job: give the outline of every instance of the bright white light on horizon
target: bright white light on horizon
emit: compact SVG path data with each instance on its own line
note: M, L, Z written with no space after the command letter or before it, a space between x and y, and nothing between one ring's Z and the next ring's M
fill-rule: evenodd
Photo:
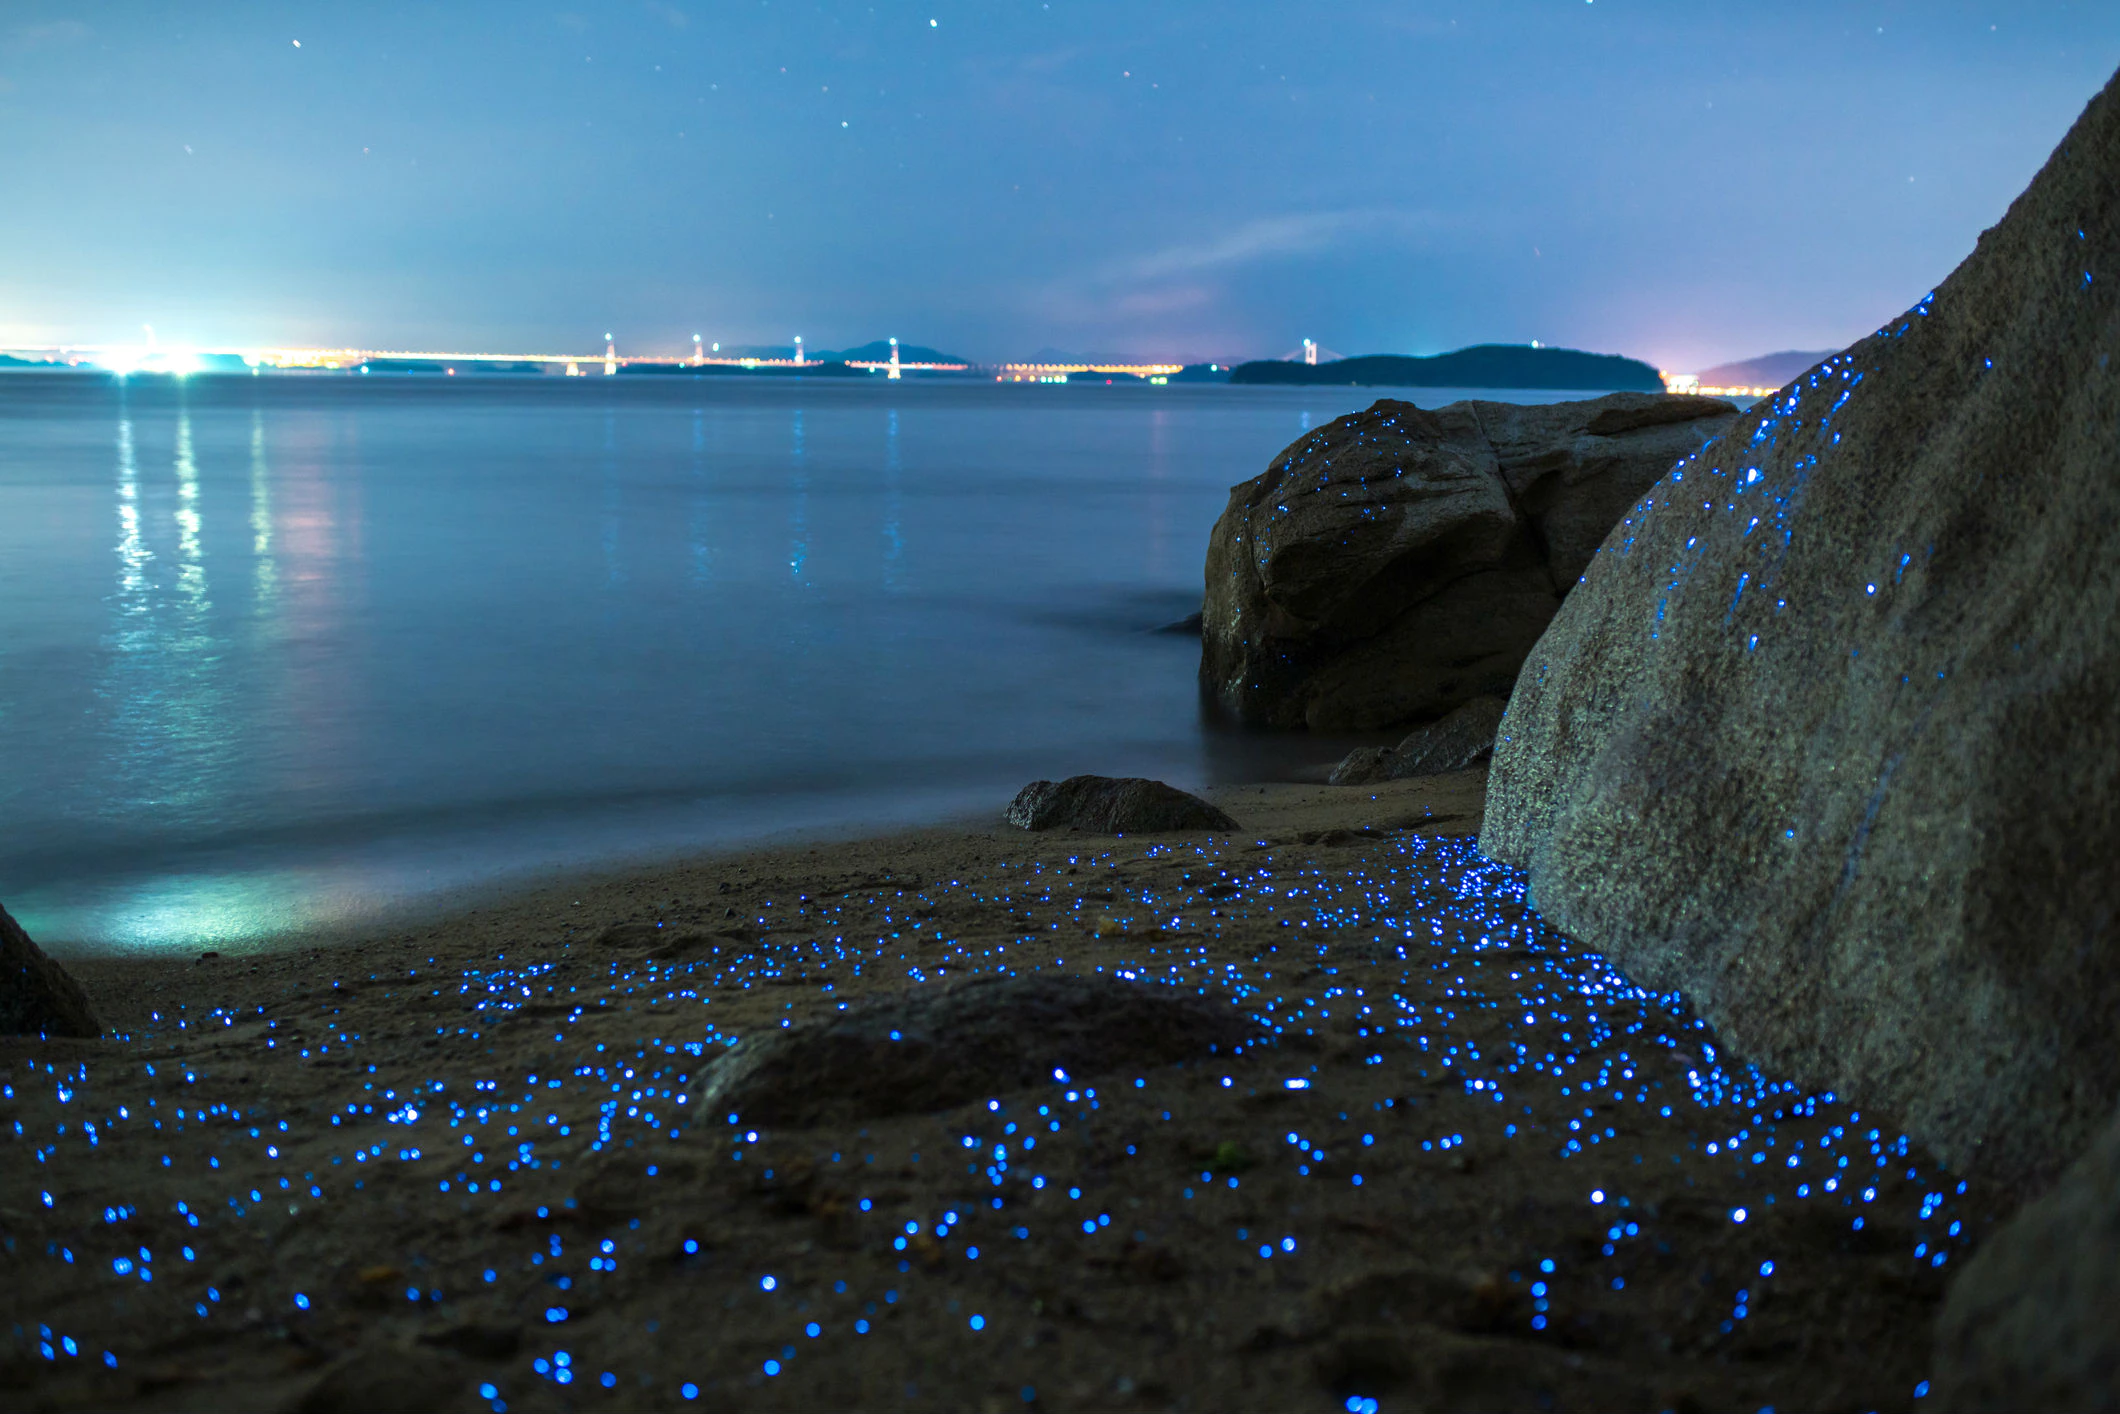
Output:
M201 371L205 365L195 351L182 348L115 348L104 350L88 362L120 376L136 373L157 373L181 377Z

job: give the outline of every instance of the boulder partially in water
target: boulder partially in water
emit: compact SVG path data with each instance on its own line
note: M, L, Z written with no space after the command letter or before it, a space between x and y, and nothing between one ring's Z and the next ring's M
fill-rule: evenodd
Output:
M1227 1053L1271 1037L1259 1023L1233 1006L1168 986L1064 974L1035 974L934 984L856 1004L817 1023L746 1038L703 1071L698 1102L703 1115L739 1114L749 1124L792 1128L946 1109L968 1101L1052 1082L1057 1070L1076 1078Z
M1507 704L1502 698L1482 695L1467 702L1438 721L1415 729L1392 748L1358 748L1341 761L1328 778L1332 785L1356 785L1459 771L1469 769L1490 757Z
M1281 452L1266 473L1236 487L1212 534L1207 558L1201 681L1208 695L1245 723L1324 730L1367 730L1440 715L1481 694L1506 695L1524 658L1615 522L1645 490L1735 419L1735 408L1717 399L1621 392L1597 399L1532 406L1467 400L1431 411L1391 398L1318 429Z
M1106 834L1169 832L1191 830L1226 832L1238 829L1236 821L1218 808L1196 796L1151 779L1079 775L1057 782L1038 780L1022 788L1006 810L1007 823L1033 832L1066 827Z
M84 1038L99 1037L103 1028L79 985L71 975L45 954L5 909L0 906L0 1034L32 1034Z
M2120 1408L2120 1116L2068 1170L2050 1193L2025 1207L1988 1237L1952 1285L1938 1325L1934 1383L1939 1409L1967 1414L2035 1409L2051 1414L2083 1414Z
M1912 309L1763 402L1627 513L1524 667L1494 756L1481 847L1526 869L1542 913L1653 988L1680 987L1746 1058L1889 1109L1954 1164L2034 1184L2070 1161L2120 1099L2120 530L2120 92L2111 84L2089 106L2042 171L1958 269Z

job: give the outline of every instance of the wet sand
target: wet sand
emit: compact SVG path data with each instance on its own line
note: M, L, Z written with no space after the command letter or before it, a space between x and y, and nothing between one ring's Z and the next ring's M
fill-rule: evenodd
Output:
M1941 1290L1994 1208L1856 1099L1810 1094L1732 1063L1677 998L1645 994L1525 910L1520 879L1476 854L1482 773L1356 789L1280 784L1209 792L1244 827L1236 837L1030 835L982 822L766 851L543 888L384 937L236 956L72 963L112 1030L101 1042L1 1041L7 1332L0 1378L14 1408L813 1408L1098 1409L1897 1409L1916 1407ZM701 1069L739 1036L805 1025L857 1001L975 974L1051 970L1168 983L1260 1016L1273 1042L1158 1069L1105 1069L931 1113L763 1132L694 1107Z

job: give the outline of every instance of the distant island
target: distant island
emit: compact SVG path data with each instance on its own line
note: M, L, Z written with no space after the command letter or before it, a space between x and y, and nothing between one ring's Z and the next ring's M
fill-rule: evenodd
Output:
M872 361L887 362L891 356L891 346L888 341L878 340L857 347L835 352L823 351L812 356L820 359L854 362ZM976 361L964 357L939 351L929 347L901 343L897 347L901 363L917 363L971 365Z
M1230 375L1231 383L1261 385L1331 385L1662 392L1664 385L1657 369L1637 359L1575 350L1514 345L1479 345L1436 356L1375 355L1349 358L1314 365L1290 361L1255 361L1238 365Z

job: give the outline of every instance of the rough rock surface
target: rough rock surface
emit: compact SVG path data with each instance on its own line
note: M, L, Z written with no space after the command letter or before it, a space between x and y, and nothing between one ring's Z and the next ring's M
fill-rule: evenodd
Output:
M1988 1238L1952 1285L1937 1327L1935 1392L1942 1410L2007 1412L2032 1409L2062 1414L2120 1409L2120 1118L2116 1118L2089 1150L2069 1168L2053 1191L2025 1207Z
M1430 411L1391 398L1331 423L1283 450L1266 473L1236 487L1211 536L1206 566L1201 677L1205 692L1243 722L1324 730L1365 730L1442 714L1478 694L1507 694L1521 662L1620 515L1655 482L1735 419L1733 406L1715 399L1622 392L1593 400L1531 406L1468 400Z
M1414 730L1392 748L1356 748L1334 769L1328 781L1335 785L1356 785L1466 770L1490 756L1507 703L1498 696L1479 696L1467 702L1438 721Z
M747 1123L789 1128L945 1109L972 1100L1052 1081L1056 1067L1077 1078L1124 1068L1155 1066L1232 1050L1269 1037L1261 1025L1236 1009L1172 987L1059 973L932 984L851 1007L827 1022L748 1038L705 1069L698 1103L704 1115L738 1112Z
M1495 755L1481 843L1489 855L1527 868L1539 910L1649 985L1681 988L1740 1053L1798 1079L1860 1095L1893 1111L1952 1162L2035 1183L2075 1157L2120 1098L2120 562L2120 97L2109 84L2003 219L1944 283L1906 314L1750 410L1735 428L1628 512L1523 669Z
M92 1038L101 1035L102 1026L77 982L36 945L5 908L0 906L0 1034L32 1034Z
M409 1347L379 1345L358 1349L338 1358L293 1406L294 1414L377 1414L381 1411L474 1409L491 1405L477 1399L475 1368L438 1351Z
M1092 832L1112 834L1189 830L1232 831L1239 827L1229 815L1198 797L1151 779L1078 775L1059 782L1037 781L1024 787L1007 808L1006 823L1031 831L1070 827Z

